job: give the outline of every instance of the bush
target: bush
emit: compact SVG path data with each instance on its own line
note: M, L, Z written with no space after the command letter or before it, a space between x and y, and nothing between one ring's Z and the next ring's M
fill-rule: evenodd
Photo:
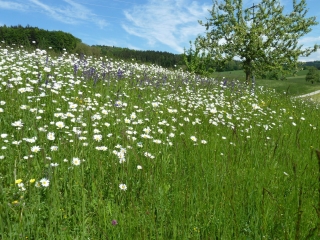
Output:
M315 82L319 82L320 80L319 73L317 68L312 66L313 67L309 67L309 70L307 74L306 75L306 80L307 82L311 82L313 84Z

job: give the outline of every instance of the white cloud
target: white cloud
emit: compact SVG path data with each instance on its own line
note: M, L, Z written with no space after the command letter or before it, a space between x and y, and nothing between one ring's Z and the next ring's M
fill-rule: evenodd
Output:
M149 45L153 46L159 43L169 46L172 49L182 54L184 45L186 47L189 46L188 42L199 34L204 32L204 28L198 23L198 20L208 16L208 10L212 6L204 4L200 5L197 1L183 0L164 0L160 1L156 0L149 0L147 4L141 5L135 5L132 9L123 11L128 23L121 25L127 33L146 39Z
M26 7L25 5L14 2L4 1L0 1L0 9L14 10L23 11L27 8Z
M71 0L62 0L68 5L63 5L62 7L52 6L43 3L39 0L29 0L29 1L37 6L48 15L53 18L64 23L71 24L79 24L86 21L92 22L101 28L103 28L108 25L105 20L97 18L97 16L91 12L91 10L87 8L82 5Z
M300 45L302 45L302 49L307 48L313 48L315 44L319 45L320 43L320 36L310 36L310 33L309 36L304 37L300 38L298 42L300 47ZM320 50L317 51L311 54L307 57L302 57L304 56L299 57L299 61L319 61L320 59Z
M46 15L48 15L53 18L59 21L66 23L72 24L76 24L78 21L75 19L71 17L69 17L61 13L62 11L61 9L55 8L48 5L44 4L37 0L30 0L30 2L31 2L39 7L46 12Z
M307 57L300 57L298 58L300 62L301 61L305 62L312 61L319 61L320 59L320 50L317 51L311 54Z
M305 46L310 46L310 47L314 45L315 44L316 44L320 43L320 36L316 37L317 36L307 36L309 37L304 37L300 38L298 42L300 43L298 44L301 44Z

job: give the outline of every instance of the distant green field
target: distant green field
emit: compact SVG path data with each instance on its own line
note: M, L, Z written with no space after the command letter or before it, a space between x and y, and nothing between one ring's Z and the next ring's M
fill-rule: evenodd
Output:
M293 95L294 96L306 94L315 91L320 90L320 83L318 83L312 84L302 80L294 79L289 79L284 81L270 80L257 80L257 85L259 86L263 86L267 88L272 88L276 90L276 92L285 92L289 95Z
M298 76L302 76L305 77L306 73L307 75L308 70L302 70L298 72L297 73L296 75Z
M286 94L294 96L306 94L315 91L320 90L320 83L314 83L306 82L305 77L307 73L307 70L303 70L298 72L296 76L287 77L287 80L282 81L280 80L258 79L256 81L257 86L263 86L267 88L275 89L276 92L285 92ZM222 77L241 80L244 81L245 79L245 74L243 70L236 70L238 71L224 72L218 72L213 74L215 77L222 78Z

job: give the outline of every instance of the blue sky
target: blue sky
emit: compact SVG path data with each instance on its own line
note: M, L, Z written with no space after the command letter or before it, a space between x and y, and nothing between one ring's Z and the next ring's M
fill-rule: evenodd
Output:
M204 33L204 28L199 25L197 21L209 16L208 10L212 5L212 0L206 0L199 1L187 0L87 0L0 0L0 25L6 24L8 26L21 24L22 26L29 25L48 30L61 30L70 33L76 37L81 39L84 43L91 45L103 45L123 47L127 47L133 49L146 50L165 51L175 53L182 53L184 48L189 48L189 40L194 40L198 34ZM300 43L306 47L314 45L315 43L320 44L320 25L314 26L312 32L300 39ZM319 0L307 0L307 5L309 9L308 16L316 16L318 22L320 21ZM301 56L300 61L309 61L320 60L320 50L307 58ZM289 13L292 7L292 0L280 0L285 7L285 12ZM244 7L250 7L253 3L258 4L259 0L243 0Z

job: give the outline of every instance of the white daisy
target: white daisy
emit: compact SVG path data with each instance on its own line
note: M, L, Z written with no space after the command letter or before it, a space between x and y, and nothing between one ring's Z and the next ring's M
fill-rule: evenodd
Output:
M44 187L48 187L50 183L50 181L48 179L44 178L43 177L40 181L41 185Z
M64 128L65 125L64 122L58 121L60 122L56 122L56 126L60 129Z
M82 161L78 158L73 158L72 160L72 164L76 166L79 166L81 162Z
M55 136L54 132L49 132L47 135L47 139L51 141L55 140Z
M123 191L126 191L127 189L127 188L126 184L119 184L119 188Z
M38 146L33 146L32 148L31 146L31 151L36 153L40 151L42 149Z

